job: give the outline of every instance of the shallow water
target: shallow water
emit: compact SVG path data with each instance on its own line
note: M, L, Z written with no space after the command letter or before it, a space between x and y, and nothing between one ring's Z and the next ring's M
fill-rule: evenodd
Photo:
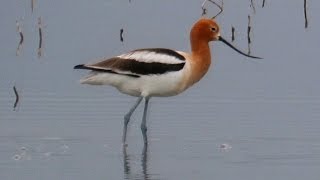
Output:
M120 94L112 87L95 87L78 84L78 80L86 72L72 70L73 65L97 60L102 57L110 57L136 48L149 47L166 47L181 50L189 50L188 29L201 14L201 1L185 2L180 0L170 1L122 1L79 1L75 4L71 1L37 1L32 15L29 1L24 2L14 0L0 2L0 20L2 29L0 33L1 60L0 73L0 179L163 179L318 179L320 175L320 95L319 72L320 62L317 57L319 44L317 38L320 25L316 20L320 15L314 8L320 6L319 2L311 1L309 7L310 25L309 29L304 29L302 3L268 2L263 10L257 5L253 21L252 54L264 57L264 60L249 60L218 42L212 44L214 65L204 79L181 95L169 98L152 98L147 124L150 145L144 150L140 128L143 106L138 108L129 125L128 140L128 147L123 149L121 143L123 116L135 102L135 98ZM237 31L235 44L242 49L246 49L246 28L249 3L225 2L225 11L218 18L222 28L222 35L227 39L231 39L231 25L235 26ZM43 57L37 58L38 37L37 19L40 15L43 20ZM19 40L19 35L16 30L16 20L20 21L25 38L20 54L16 57L16 50ZM13 110L15 99L13 85L17 88L20 98L17 108ZM119 30L124 28L124 42L120 43ZM209 9L207 13L213 13L214 9Z

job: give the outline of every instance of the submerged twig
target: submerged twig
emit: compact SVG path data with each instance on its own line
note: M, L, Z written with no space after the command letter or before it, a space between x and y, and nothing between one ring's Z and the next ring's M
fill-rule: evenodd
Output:
M235 39L235 29L232 25L232 43Z
M42 21L40 16L38 19L38 25L39 39L38 53L38 57L39 59L42 55Z
M223 4L224 6L223 0L221 2L221 6L215 2L211 0L208 0L211 2L216 5L219 9L219 12L214 16L211 18L214 19L215 18L223 12Z
M13 86L13 88L15 95L16 99L13 107L14 109L14 111L17 106L19 102L19 95L15 86Z
M204 4L208 1L206 0L204 0L204 1L201 6L202 10L202 16L206 14L207 10L204 6L206 5Z
M219 8L219 12L214 16L210 19L214 19L215 18L223 12L223 3L224 5L223 0L221 1L221 5L220 5L214 1L212 0L204 0L204 3L203 1L201 8L202 6L203 13L202 11L202 15L205 15L207 13L207 9L204 7L206 2L209 1L215 5Z
M304 12L305 24L305 28L309 27L308 26L308 22L307 11L307 0L304 0Z
M251 2L250 7L252 8L254 15L256 12L255 6L253 0L251 0Z
M120 30L120 41L123 42L124 41L123 37L123 33L124 31L122 27Z
M209 0L204 0L204 1L201 6L202 10L202 16L207 14L207 9L205 7L205 3Z
M248 24L247 33L248 47L248 54L252 53L251 52L251 47L250 49L251 45L251 39L250 35L251 31L251 18L249 14L248 17Z
M20 36L20 39L16 52L17 57L20 53L20 51L22 47L22 45L24 41L24 36L22 32L22 29L18 20L16 22L17 30Z
M263 0L262 4L262 8L264 8L265 4L265 0Z
M206 15L207 11L207 9L203 7L202 8L202 16Z

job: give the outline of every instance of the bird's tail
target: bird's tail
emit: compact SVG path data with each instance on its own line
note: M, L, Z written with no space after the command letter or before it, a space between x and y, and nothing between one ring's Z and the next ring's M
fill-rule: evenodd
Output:
M90 69L83 64L81 64L74 66L73 70L74 69Z

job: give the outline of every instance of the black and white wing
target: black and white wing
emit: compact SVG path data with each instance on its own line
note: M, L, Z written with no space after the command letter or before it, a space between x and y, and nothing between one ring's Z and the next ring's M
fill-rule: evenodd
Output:
M116 74L129 76L134 77L138 77L146 75L156 75L163 74L174 71L178 71L182 69L186 62L186 58L180 53L176 51L168 49L160 48L153 48L151 49L140 49L105 60L99 62L94 64L83 64L75 66L74 69L86 69L99 72L113 73Z

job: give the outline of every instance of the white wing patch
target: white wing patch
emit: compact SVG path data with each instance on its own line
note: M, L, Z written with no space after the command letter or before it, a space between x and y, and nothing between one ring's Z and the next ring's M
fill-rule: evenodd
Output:
M159 53L151 51L145 50L142 50L138 51L134 51L118 56L117 57L125 59L133 59L140 62L153 63L153 62L167 64L179 64L184 62L177 58L177 57L166 54ZM180 54L180 53L176 51L176 52Z

